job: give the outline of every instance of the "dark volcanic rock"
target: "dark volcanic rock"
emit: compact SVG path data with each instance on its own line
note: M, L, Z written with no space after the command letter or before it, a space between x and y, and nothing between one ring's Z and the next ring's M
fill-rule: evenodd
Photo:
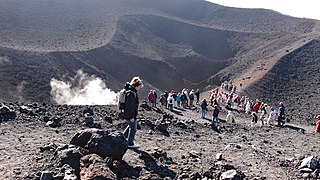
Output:
M86 129L75 134L70 143L87 149L92 153L95 153L104 158L107 157L113 157L114 159L121 160L127 149L128 148L126 139L124 137L121 133L113 134L109 133L109 132L97 129Z

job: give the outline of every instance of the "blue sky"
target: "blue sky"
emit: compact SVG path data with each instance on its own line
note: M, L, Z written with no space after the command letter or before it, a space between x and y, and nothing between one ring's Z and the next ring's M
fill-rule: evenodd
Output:
M292 1L284 0L206 0L217 4L227 6L245 8L258 8L271 9L279 12L286 15L303 18L303 17L308 18L316 19L320 20L320 1L318 0L290 0Z

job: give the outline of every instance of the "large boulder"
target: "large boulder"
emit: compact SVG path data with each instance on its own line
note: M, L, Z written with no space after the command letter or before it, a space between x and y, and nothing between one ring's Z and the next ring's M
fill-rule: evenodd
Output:
M114 174L109 168L102 158L95 154L91 154L86 156L85 156L80 159L80 179L83 180L102 179L107 180L111 179L109 180L115 179L115 175Z
M80 171L80 158L84 156L84 153L82 153L80 148L78 147L71 147L73 148L64 149L56 152L56 154L58 161L58 166L61 167L66 164L70 165L74 170L75 168L76 173L79 173Z
M75 134L70 143L84 148L88 150L90 154L91 153L94 153L104 158L107 157L113 157L114 159L121 160L128 148L128 144L125 138L122 134L123 133L110 133L107 131L92 128L90 129L86 129L79 132Z

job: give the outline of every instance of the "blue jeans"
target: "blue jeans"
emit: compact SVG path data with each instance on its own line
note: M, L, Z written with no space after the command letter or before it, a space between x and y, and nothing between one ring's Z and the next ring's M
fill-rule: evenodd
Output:
M127 120L128 124L128 125L123 133L123 134L127 139L128 137L128 145L130 146L135 144L133 143L137 128L137 121L136 117L135 117L133 122L129 120Z
M219 118L215 116L212 116L212 120L211 125L218 126L220 122L219 123Z
M205 118L206 113L206 109L201 109L201 118Z

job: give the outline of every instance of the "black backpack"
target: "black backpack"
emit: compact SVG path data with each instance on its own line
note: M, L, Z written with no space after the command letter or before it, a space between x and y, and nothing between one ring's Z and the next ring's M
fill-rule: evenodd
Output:
M118 104L119 110L123 110L125 107L126 93L127 92L126 89L122 89L119 94L118 99Z

